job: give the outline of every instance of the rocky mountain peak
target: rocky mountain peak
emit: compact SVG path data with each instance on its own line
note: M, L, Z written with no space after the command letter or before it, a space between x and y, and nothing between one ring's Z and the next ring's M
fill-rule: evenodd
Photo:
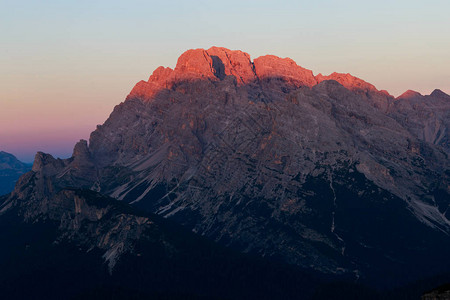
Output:
M449 95L445 93L441 90L439 89L435 89L430 95L430 96L439 98L443 98L450 99L450 95Z
M318 83L319 83L325 80L334 80L338 82L346 88L352 91L363 91L361 92L377 91L377 89L371 84L367 82L348 73L344 74L345 73L337 73L335 72L327 76L319 74L315 77Z
M173 71L174 70L168 67L166 68L162 66L160 66L153 72L148 81L148 82L152 82L166 85L167 81L168 77L169 78Z
M263 80L266 78L279 78L283 80L293 84L297 87L302 86L307 86L311 87L317 83L316 79L315 79L311 70L308 70L297 65L292 59L288 58L282 58L272 55L265 55L267 56L262 56L254 60L255 70L257 75L259 79Z
M167 89L171 89L176 83L197 80L219 81L224 80L226 76L234 76L236 80L236 85L241 86L262 80L266 80L275 78L283 80L289 85L295 87L306 86L311 87L318 83L311 70L308 70L299 66L290 58L282 58L272 55L268 55L257 58L252 62L249 54L238 50L231 50L221 47L212 47L207 50L203 49L194 49L188 50L181 55L178 59L175 69L160 67L156 69L150 77L148 81L141 81L135 85L128 98L140 98L148 101L162 90Z
M212 80L222 80L225 76L232 75L236 77L238 84L245 84L254 81L256 77L249 54L246 53L239 50L231 50L221 47L212 47L208 50L200 49L193 49L185 52L179 57L172 80L198 79L205 78Z
M79 142L78 141L74 147L73 154L72 156L75 157L82 156L84 157L89 155L89 151L87 143L87 141L82 139Z
M213 60L206 50L202 49L192 49L183 53L178 59L175 69L176 74L179 79L214 79L216 71L213 67Z
M383 95L388 96L392 97L387 90L380 90L380 93L385 94Z
M397 100L402 99L410 99L423 96L420 93L413 90L408 90L396 98Z
M363 94L371 93L378 94L378 99L371 99L377 107L387 107L387 102L385 98L392 98L387 91L379 91L371 84L348 73L333 73L327 76L321 74L314 76L312 71L299 66L296 62L289 58L282 58L272 55L267 55L256 58L253 63L249 54L239 50L231 50L221 47L212 47L208 49L191 49L183 53L178 59L175 69L159 67L153 72L148 81L139 81L127 98L138 98L148 102L164 89L171 89L180 82L198 81L203 80L215 82L224 80L228 76L234 76L236 80L234 84L238 87L261 81L268 82L275 79L283 82L283 90L304 86L311 87L325 80L335 80L349 90Z
M88 147L87 141L82 139L75 145L72 156L74 160L73 163L76 168L79 169L83 167L89 167L93 165L91 154Z
M56 160L52 155L41 152L37 152L35 156L34 163L33 161L32 171L36 172L41 171L43 170L45 166L51 164L55 162Z
M23 163L18 160L15 156L9 153L2 151L0 151L0 170L8 169L21 168L23 165Z
M236 77L237 83L238 85L247 84L256 80L256 76L252 62L249 54L238 50L231 50L221 47L212 47L206 51L213 60L213 66L216 71L216 75L221 79L228 75L232 75Z

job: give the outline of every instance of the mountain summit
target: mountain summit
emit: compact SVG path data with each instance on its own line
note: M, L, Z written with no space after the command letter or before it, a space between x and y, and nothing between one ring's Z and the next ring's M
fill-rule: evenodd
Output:
M272 80L277 79L284 83L288 83L291 87L298 88L302 86L311 87L325 80L333 80L337 81L345 87L351 90L358 91L378 91L374 86L364 81L349 74L334 73L328 76L324 76L321 74L314 76L312 71L298 66L291 58L282 58L272 55L261 56L252 61L249 54L238 50L231 50L220 47L211 47L209 50L199 49L188 50L180 56L174 70L162 67L157 68L150 77L148 81L142 81L137 84L128 97L140 97L144 99L150 99L160 90L173 87L178 82L192 80L196 80L207 79L213 81L218 81L222 80L227 76L233 76L238 86L260 82L266 79Z
M0 212L4 213L16 209L25 220L39 220L50 215L62 224L68 224L63 210L60 191L66 188L86 189L120 200L149 213L155 213L219 244L237 251L284 263L336 278L341 276L376 289L394 288L449 271L447 256L450 250L450 184L448 155L449 101L438 92L428 96L415 95L396 99L368 83L349 74L314 75L290 59L267 55L253 60L245 52L214 47L187 51L180 56L175 69L160 67L145 81L138 82L124 102L115 107L109 118L92 133L89 141L78 142L70 159L61 160L38 152L32 171L23 176L10 197L1 201ZM109 264L108 253L114 253L114 263L135 250L126 234L114 240L115 251L85 236L94 231L74 231L74 226L60 227L69 231L70 243L86 243L103 254ZM91 229L101 225L94 215L89 213ZM139 219L130 217L134 225ZM140 239L138 233L131 240Z

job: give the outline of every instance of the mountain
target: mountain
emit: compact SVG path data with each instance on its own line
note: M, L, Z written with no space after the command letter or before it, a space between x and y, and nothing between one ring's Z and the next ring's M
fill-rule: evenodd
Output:
M57 212L58 227L70 244L86 243L101 252L113 275L116 263L137 255L132 244L143 239L133 231L128 236L115 221L99 220L99 212L88 213L89 230L78 230L78 221L61 219L70 208L58 198L66 188L89 190L119 200L147 213L157 214L229 249L316 274L384 291L439 277L441 281L449 280L450 222L450 190L448 150L448 96L442 92L433 92L429 97L410 93L397 99L368 83L349 74L314 75L291 60L269 55L254 59L244 52L214 47L207 50L200 49L190 50L181 55L174 69L158 67L148 80L137 83L124 102L115 107L109 118L91 134L89 144L83 140L76 144L71 158L62 160L43 153L36 154L32 171L22 176L13 193L1 201L0 213L7 214L17 208L23 221L33 224L38 220L51 218ZM106 244L92 239L92 232L108 233L117 231L117 236ZM425 287L417 295L435 286L437 282ZM84 214L76 207L75 216Z
M450 96L438 89L436 89L429 95L422 96L421 94L410 90L396 98L390 110L390 115L393 117L414 136L429 143L441 146L446 151L447 155L450 154L450 142L448 137L448 133L450 129Z
M4 151L0 151L0 195L6 194L12 191L17 180L21 175L27 172L31 169L31 165L24 163L20 161L13 155Z

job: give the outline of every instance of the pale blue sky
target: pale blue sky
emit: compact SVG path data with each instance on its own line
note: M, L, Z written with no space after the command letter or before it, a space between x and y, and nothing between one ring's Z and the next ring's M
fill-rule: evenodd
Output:
M349 72L396 96L408 89L414 89L422 93L429 93L436 87L450 94L450 1L439 0L419 1L320 1L0 1L0 150L12 152L27 161L31 160L34 152L41 150L60 156L70 156L72 145L80 138L88 138L89 133L105 120L115 105L121 102L137 81L147 78L158 65L173 67L179 55L189 48L208 48L213 45L242 50L254 57L269 54L292 58L300 65L316 73Z

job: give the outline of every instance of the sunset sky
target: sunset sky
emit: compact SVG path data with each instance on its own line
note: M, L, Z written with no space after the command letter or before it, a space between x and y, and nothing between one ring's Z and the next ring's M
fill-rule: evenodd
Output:
M343 0L289 1L86 1L8 1L0 0L0 149L14 154L23 161L31 162L36 151L44 151L59 157L70 157L74 143L82 138L87 139L96 126L104 122L115 105L122 102L137 81L147 78L158 65L174 67L179 55L189 48L208 48L214 45L246 51L254 58L267 54L291 58L304 67L312 70L314 74L338 72L351 73L396 96L411 88L427 95L437 87L450 94L450 0L413 1L409 0L347 1Z

